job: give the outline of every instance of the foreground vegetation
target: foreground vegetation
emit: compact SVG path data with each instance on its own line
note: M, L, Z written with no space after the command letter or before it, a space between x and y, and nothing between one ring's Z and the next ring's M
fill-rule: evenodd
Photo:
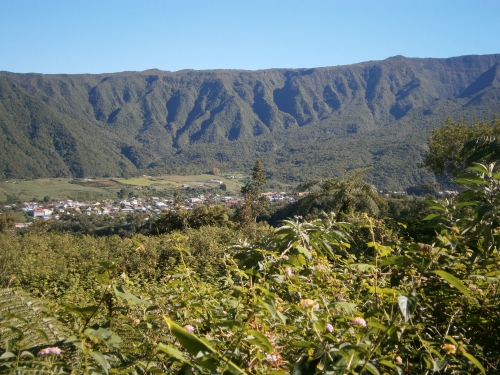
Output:
M276 231L261 224L246 232L228 228L202 227L155 237L136 236L132 239L79 237L63 234L31 233L24 236L4 232L1 243L2 283L5 288L1 295L1 336L4 343L0 360L3 371L37 371L45 373L290 373L298 374L425 373L498 373L500 338L495 328L500 322L498 293L500 174L491 166L478 165L457 181L470 187L455 200L429 203L435 212L423 220L435 223L435 237L426 243L404 239L390 220L375 219L365 214L346 216L352 224L337 221L333 214L324 214L319 220L308 222L298 218L286 221Z
M95 237L48 231L49 225L35 225L24 235L9 230L9 217L0 219L0 339L0 369L1 373L92 374L376 374L497 374L500 366L500 303L499 299L500 179L496 134L468 141L443 171L458 175L454 181L460 193L437 200L382 199L361 178L363 171L348 174L341 179L316 180L301 186L311 193L280 213L292 214L274 229L262 218L270 214L261 193L266 177L257 161L251 179L242 189L244 200L230 221L227 209L220 206L167 213L155 223L155 236L136 234L131 239L114 236ZM464 173L446 168L458 160L469 166Z

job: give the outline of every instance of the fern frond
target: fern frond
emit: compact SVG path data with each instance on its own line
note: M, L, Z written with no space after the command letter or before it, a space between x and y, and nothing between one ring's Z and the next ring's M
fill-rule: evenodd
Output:
M312 187L324 181L320 179L316 179L314 180L307 181L297 186L295 189L296 192L302 192L308 190Z
M69 336L71 332L67 328L48 313L45 301L32 297L27 293L21 290L5 289L0 289L0 338L1 342L15 342L16 350L38 347L63 340Z

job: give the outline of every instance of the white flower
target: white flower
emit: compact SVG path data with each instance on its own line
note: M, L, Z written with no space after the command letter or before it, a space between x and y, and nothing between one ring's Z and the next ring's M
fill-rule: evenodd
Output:
M190 332L194 332L195 328L191 325L190 324L183 327L187 330L186 331Z
M330 323L328 323L325 325L325 329L331 333L333 332L334 328Z
M274 355L267 354L266 359L270 362L276 362L278 361L278 357L277 356L273 354Z
M285 271L285 275L289 277L292 276L293 272L292 271L288 266L286 269L285 267L284 273Z

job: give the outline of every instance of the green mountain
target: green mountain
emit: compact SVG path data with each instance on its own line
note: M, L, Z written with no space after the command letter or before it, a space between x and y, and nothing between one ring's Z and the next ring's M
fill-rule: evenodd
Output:
M352 65L309 69L275 69L255 71L227 70L170 72L154 70L93 75L52 75L0 72L0 178L77 177L112 176L146 173L198 173L217 167L223 171L250 170L258 157L262 160L270 178L296 182L315 177L339 175L343 169L372 166L374 170L369 177L378 187L397 190L431 181L433 177L416 167L426 149L426 141L432 127L441 124L447 117L488 120L500 111L500 54L479 56L466 56L443 59L421 59L398 56L381 61L372 61Z

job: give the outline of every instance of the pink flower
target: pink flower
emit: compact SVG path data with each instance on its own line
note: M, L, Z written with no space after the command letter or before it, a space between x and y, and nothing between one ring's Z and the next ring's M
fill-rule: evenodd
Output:
M54 354L55 355L61 355L62 352L60 348L56 347L46 347L48 348L41 349L38 353L39 356L44 355Z
M187 325L183 327L189 332L194 332L195 328L191 325Z
M334 328L330 323L328 323L325 325L325 329L331 333L333 332Z
M288 267L286 269L285 267L284 273L285 271L285 275L289 277L293 275L293 274L292 270Z
M352 326L353 325L356 325L364 327L366 327L367 323L366 322L363 318L357 317L351 321Z

